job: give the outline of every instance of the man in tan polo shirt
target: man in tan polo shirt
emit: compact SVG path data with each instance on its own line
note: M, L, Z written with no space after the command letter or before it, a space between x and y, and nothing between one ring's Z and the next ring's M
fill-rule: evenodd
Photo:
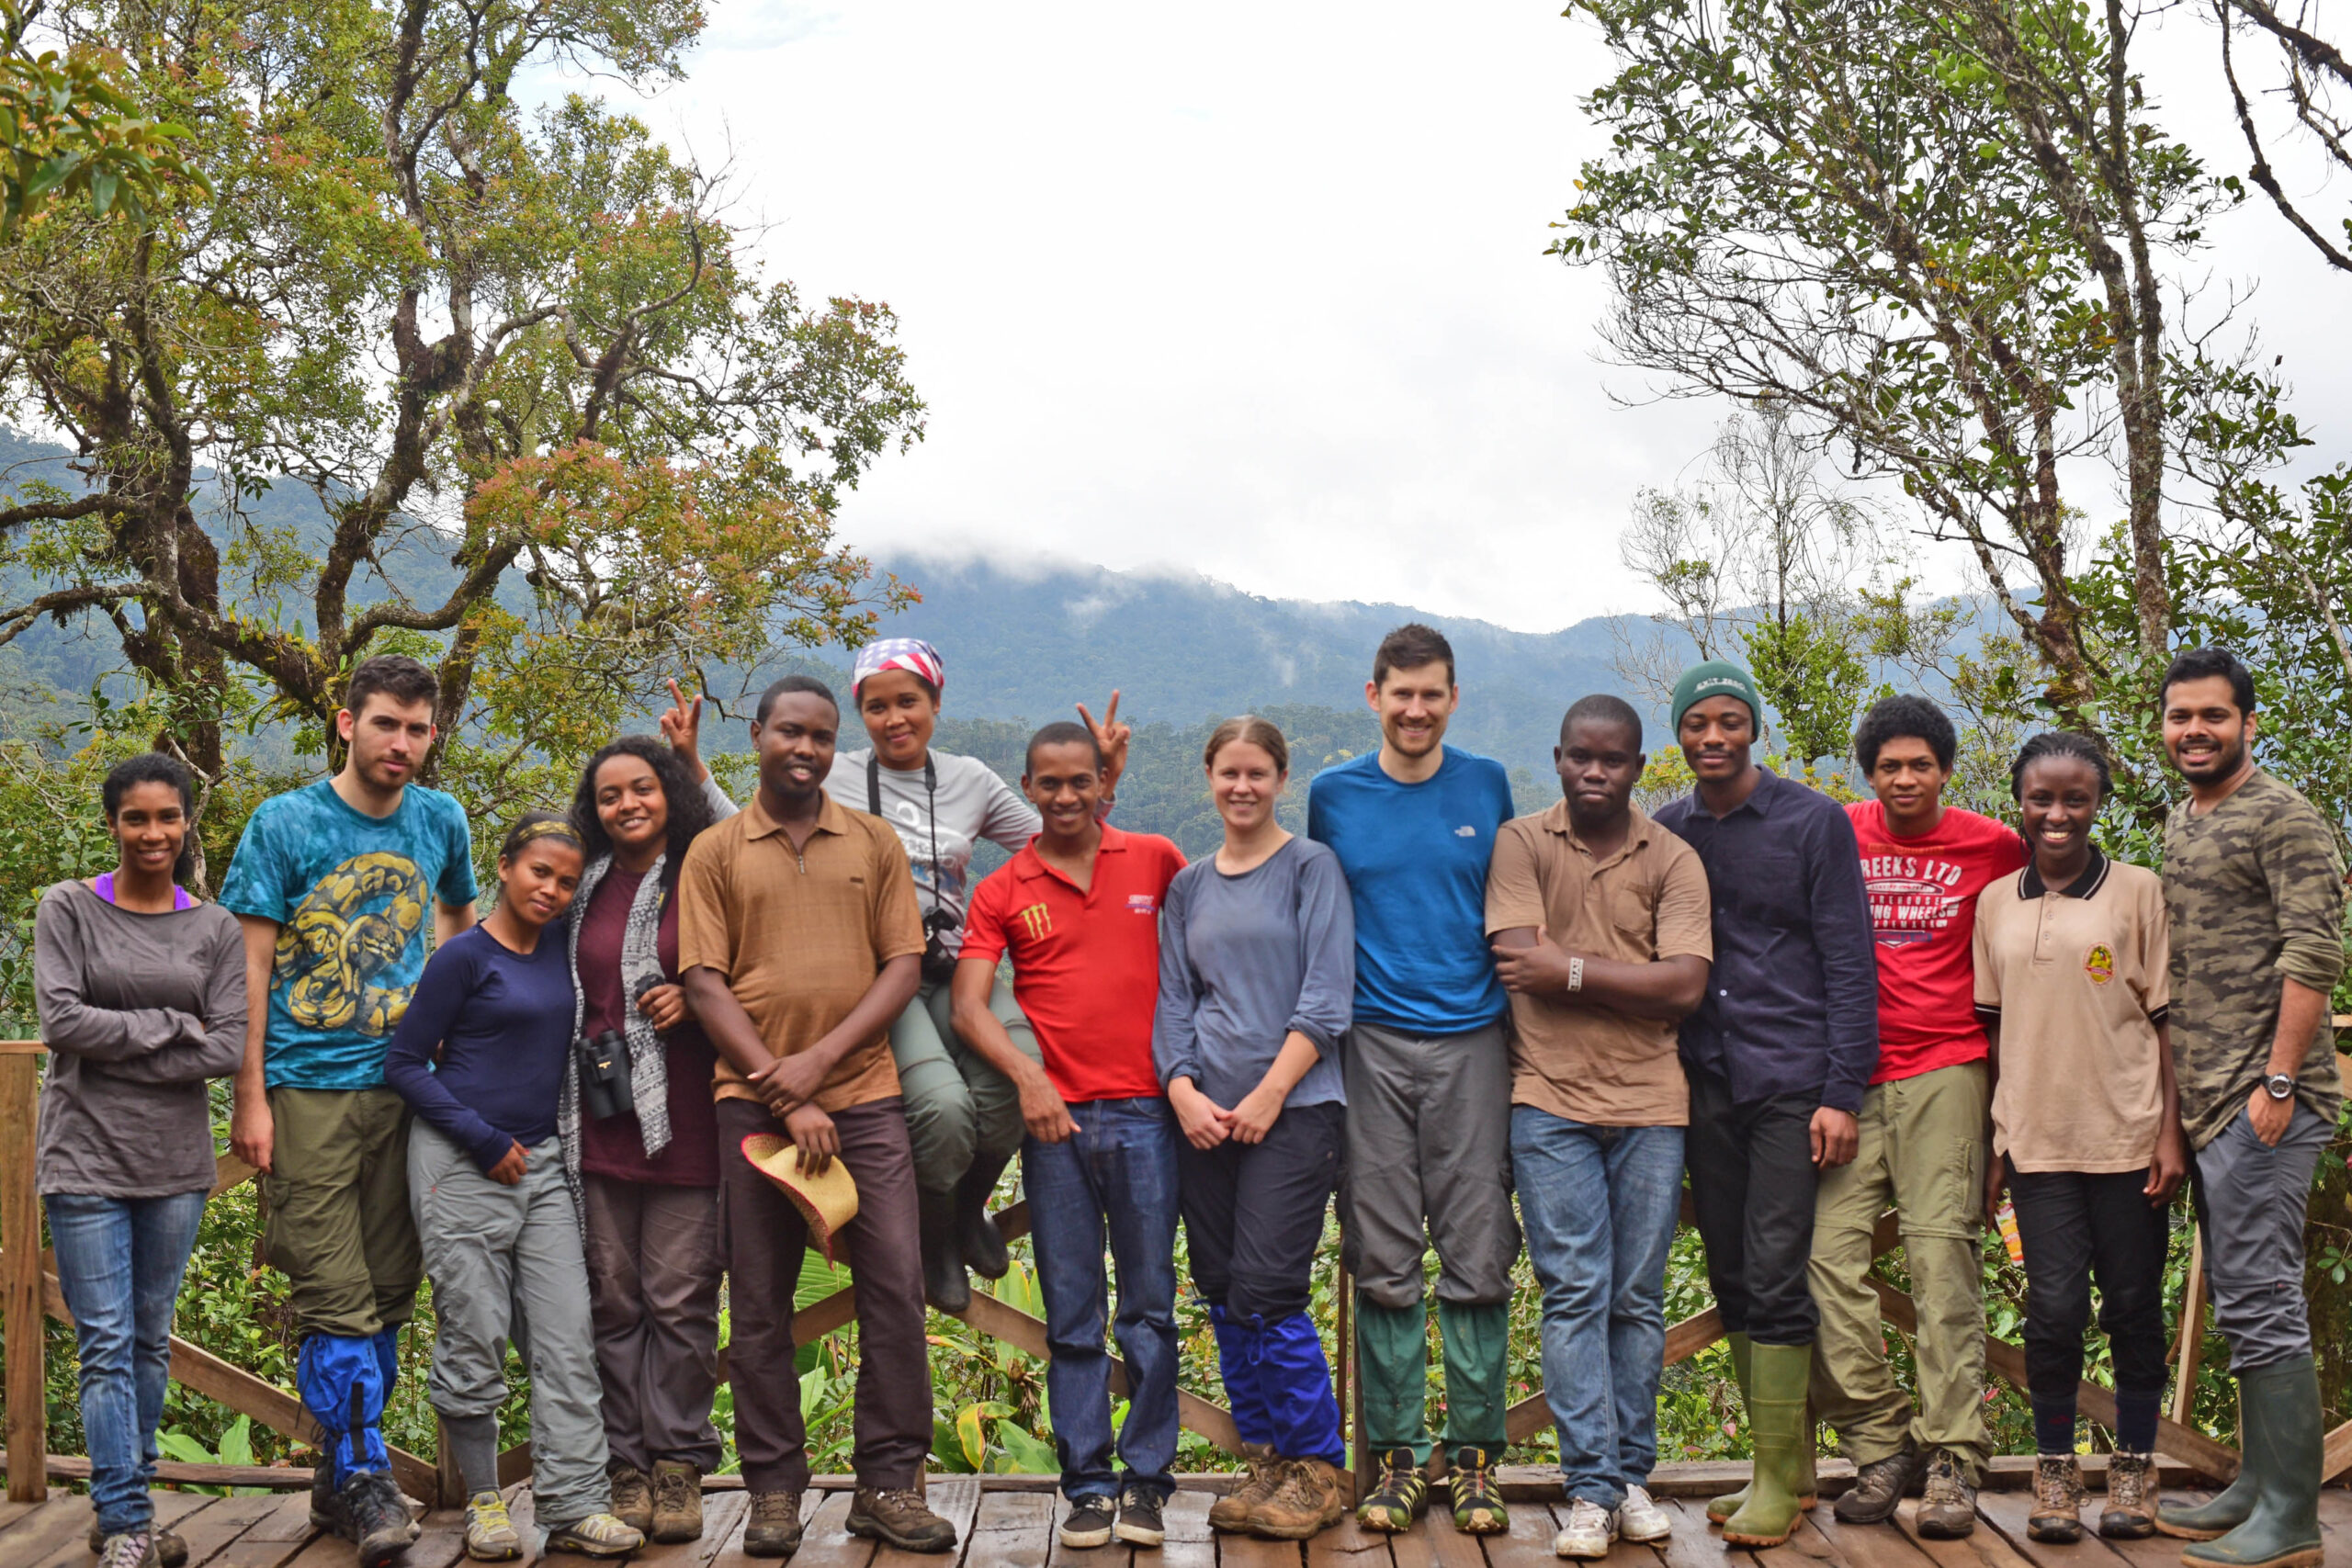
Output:
M1713 953L1708 882L1696 852L1630 804L1644 765L1639 716L1619 698L1592 694L1568 709L1555 756L1565 798L1543 813L1513 819L1499 831L1488 874L1485 919L1513 1017L1511 1152L1528 1250L1543 1290L1542 1344L1546 1396L1555 1420L1569 1516L1554 1546L1562 1557L1604 1559L1613 1540L1660 1540L1671 1526L1645 1489L1656 1455L1655 1405L1664 1359L1664 1271L1679 1215L1689 1093L1677 1049L1677 1023L1701 1002Z
M876 818L833 803L821 788L835 751L840 709L821 682L794 675L764 691L750 730L759 756L759 787L750 807L701 834L685 856L678 889L681 976L695 1013L720 1055L715 1081L731 1316L730 1349L738 1450L752 1504L743 1549L752 1556L789 1557L802 1535L798 1501L809 1480L790 1326L808 1229L799 1210L739 1152L744 1137L762 1133L787 1137L808 1169L840 1159L857 1181L859 1213L842 1231L855 1272L860 1335L854 1464L859 1483L845 1528L909 1551L946 1551L957 1532L924 1505L922 1477L933 1434L912 1157L887 1030L915 991L924 936L905 853L895 832Z

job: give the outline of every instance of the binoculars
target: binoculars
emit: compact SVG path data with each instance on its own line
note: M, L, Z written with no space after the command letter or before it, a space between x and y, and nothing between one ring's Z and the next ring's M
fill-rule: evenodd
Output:
M577 1042L576 1048L583 1109L590 1118L600 1121L635 1111L629 1052L627 1038L621 1031L608 1029ZM633 1000L641 1006L645 993L664 982L657 976L647 976L633 991Z

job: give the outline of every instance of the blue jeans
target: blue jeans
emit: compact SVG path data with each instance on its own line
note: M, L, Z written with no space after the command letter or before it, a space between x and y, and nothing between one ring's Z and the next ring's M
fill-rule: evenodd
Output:
M1023 1142L1023 1176L1047 1325L1047 1389L1065 1495L1113 1497L1122 1488L1114 1474L1104 1258L1106 1241L1116 1269L1118 1302L1114 1330L1129 1379L1129 1410L1116 1444L1128 1483L1144 1485L1164 1499L1173 1487L1171 1467L1179 1440L1173 1245L1178 1212L1175 1122L1164 1100L1155 1098L1076 1103L1069 1108L1080 1131L1063 1143Z
M1615 1509L1631 1485L1645 1484L1656 1460L1656 1404L1665 1350L1664 1274L1677 1224L1682 1181L1684 1129L1679 1126L1616 1127L1584 1124L1527 1106L1514 1106L1511 1114L1512 1161L1529 1254L1543 1292L1542 1341L1545 1393L1557 1429L1566 1495Z
M175 1300L208 1196L198 1191L142 1200L51 1192L44 1197L62 1296L75 1321L79 1350L81 1410L91 1470L91 1499L102 1534L110 1535L148 1528L153 1513L149 1489L157 1458L156 1437L168 1383L169 1342Z

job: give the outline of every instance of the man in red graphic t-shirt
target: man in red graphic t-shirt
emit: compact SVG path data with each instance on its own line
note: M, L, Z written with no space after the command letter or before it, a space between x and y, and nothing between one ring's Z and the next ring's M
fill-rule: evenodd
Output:
M1977 895L1995 880L2018 873L2029 857L2018 833L1998 821L1941 802L1955 761L1956 737L1950 717L1926 698L1900 694L1874 704L1856 732L1855 751L1876 798L1849 805L1873 926L1879 980L1880 1059L1860 1111L1858 1154L1850 1164L1820 1173L1809 1283L1821 1318L1811 1388L1815 1406L1858 1468L1856 1485L1835 1505L1841 1523L1883 1523L1924 1470L1926 1483L1917 1524L1922 1536L1951 1539L1973 1529L1975 1485L1990 1450L1982 1411L1984 1384L1980 1259L1988 1089L1986 1038L1975 1016L1972 943ZM1917 1313L1917 1415L1886 1366L1878 1297L1869 1282L1875 1223L1890 1202L1898 1209Z

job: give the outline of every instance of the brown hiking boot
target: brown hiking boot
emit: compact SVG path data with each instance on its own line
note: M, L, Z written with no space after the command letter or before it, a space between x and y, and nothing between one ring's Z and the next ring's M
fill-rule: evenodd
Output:
M1926 1454L1906 1438L1902 1449L1894 1454L1858 1467L1853 1485L1838 1498L1832 1511L1840 1524L1879 1524L1893 1517L1908 1488L1917 1480L1927 1461Z
M2109 1455L2106 1502L2099 1518L2098 1534L2112 1540L2141 1540L2154 1535L2161 1485L2153 1454L2116 1452Z
M167 1527L150 1521L148 1531L159 1568L184 1568L189 1554L186 1540ZM94 1518L87 1533L88 1549L94 1555L104 1551L106 1538Z
M1285 1473L1273 1494L1249 1513L1248 1526L1251 1532L1266 1539L1305 1540L1339 1521L1347 1510L1347 1482L1340 1471L1324 1460L1311 1458L1281 1461Z
M651 1533L654 1506L648 1474L633 1466L616 1461L608 1466L609 1508L612 1514L642 1533Z
M765 1558L788 1558L798 1549L805 1528L799 1515L800 1495L793 1491L751 1493L747 1522L742 1540L742 1551L749 1556Z
M2080 1512L2086 1495L2077 1458L2072 1454L2040 1454L2037 1460L2034 1482L2034 1501L2028 1518L2028 1536L2035 1541L2061 1544L2076 1542L2082 1536Z
M843 1526L848 1533L882 1540L905 1551L944 1552L955 1549L957 1538L954 1526L929 1508L919 1483L917 1488L900 1489L857 1488Z
M1283 1478L1283 1463L1275 1458L1271 1445L1245 1444L1241 1452L1247 1465L1246 1478L1231 1492L1216 1499L1208 1510L1207 1522L1213 1530L1232 1533L1246 1532L1250 1511L1272 1496Z
M1929 1457L1922 1497L1915 1520L1919 1536L1932 1540L1959 1540L1973 1532L1975 1523L1976 1489L1966 1463L1946 1449L1937 1448Z
M704 1529L701 1472L695 1466L683 1461L657 1461L652 1479L651 1528L645 1532L655 1543L673 1544L699 1540Z

